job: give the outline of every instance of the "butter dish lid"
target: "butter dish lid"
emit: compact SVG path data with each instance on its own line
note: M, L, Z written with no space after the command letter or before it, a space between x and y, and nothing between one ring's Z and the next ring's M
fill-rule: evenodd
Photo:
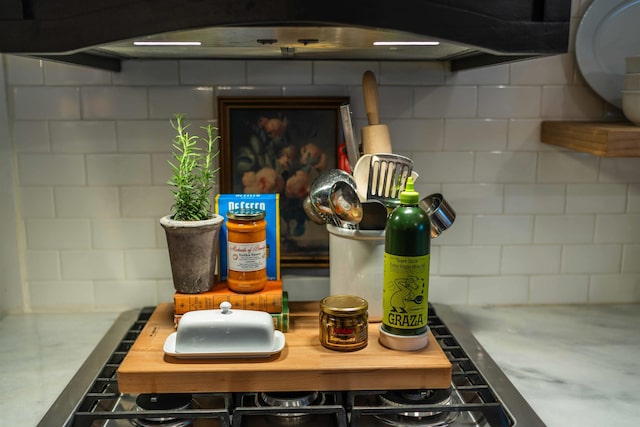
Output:
M230 302L224 302L220 304L220 309L191 311L184 314L180 320L177 330L168 337L164 345L164 350L166 354L177 357L189 358L230 357L267 357L279 352L284 348L285 340L283 332L275 330L272 317L269 313L251 310L232 309Z

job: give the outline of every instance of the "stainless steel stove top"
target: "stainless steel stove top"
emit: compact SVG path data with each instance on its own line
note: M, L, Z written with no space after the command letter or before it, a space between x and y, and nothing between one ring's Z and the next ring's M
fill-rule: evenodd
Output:
M289 393L217 393L141 395L122 394L118 392L116 373L119 365L153 312L154 306L123 313L117 320L41 421L38 426L95 427L120 426L201 426L249 427L272 426L372 427L393 426L405 427L428 426L502 427L513 426L538 427L544 424L452 310L448 306L434 304L429 307L429 327L453 366L451 388L443 390L384 390L304 391Z

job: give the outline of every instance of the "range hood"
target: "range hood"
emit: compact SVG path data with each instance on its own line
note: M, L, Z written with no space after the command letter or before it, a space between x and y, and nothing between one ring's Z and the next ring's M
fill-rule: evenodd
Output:
M473 0L321 0L105 0L94 2L83 0L0 0L0 52L44 58L118 71L122 61L130 59L203 58L229 59L431 61L446 61L455 70L544 55L567 52L569 38L570 0L496 0L489 2ZM387 42L379 46L373 42Z

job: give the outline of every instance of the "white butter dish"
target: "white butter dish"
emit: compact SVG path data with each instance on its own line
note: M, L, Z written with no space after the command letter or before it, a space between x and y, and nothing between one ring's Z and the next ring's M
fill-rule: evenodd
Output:
M285 338L283 333L274 329L273 320L269 313L259 311L232 309L230 302L223 302L218 310L203 310L187 312L182 317L178 325L177 331L169 335L164 344L164 352L168 355L180 358L227 358L268 357L281 351L285 344Z

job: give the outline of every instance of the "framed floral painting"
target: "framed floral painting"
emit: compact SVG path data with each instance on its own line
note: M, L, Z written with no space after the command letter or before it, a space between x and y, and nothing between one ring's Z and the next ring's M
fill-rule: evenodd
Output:
M340 147L343 141L339 106L349 103L349 97L217 97L218 121L221 138L221 193L253 194L278 193L280 210L280 254L281 266L307 268L328 266L329 256L329 237L325 227L309 220L304 211L302 203L309 193L310 185L319 174L326 170L337 168Z

